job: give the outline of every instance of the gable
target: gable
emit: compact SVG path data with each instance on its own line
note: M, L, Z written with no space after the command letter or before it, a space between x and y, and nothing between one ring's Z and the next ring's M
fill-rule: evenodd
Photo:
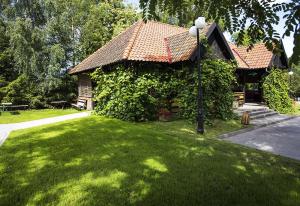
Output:
M186 61L191 59L194 60L196 56L197 52L197 40L195 37L191 37L188 32L186 32L181 34L173 36L166 38L166 42L168 43L168 47L170 55L169 63L173 63L181 61ZM234 59L234 55L232 53L230 48L217 24L213 23L200 31L200 35L204 35L207 37L209 46L213 49L213 55L217 58L226 59L224 60Z
M226 60L230 59L234 59L234 56L223 34L218 25L216 25L216 26L209 37L208 38L208 42L211 47L213 51L213 56L216 56L214 57L224 59Z

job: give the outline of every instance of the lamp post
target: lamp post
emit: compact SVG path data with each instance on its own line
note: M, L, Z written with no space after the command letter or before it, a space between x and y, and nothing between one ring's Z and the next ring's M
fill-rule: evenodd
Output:
M289 81L290 89L289 87L290 98L292 98L292 94L291 90L292 84L292 75L294 74L292 70L292 69L288 72L289 76Z
M202 80L202 70L200 62L201 58L201 44L199 34L199 29L203 29L206 25L205 18L203 17L197 17L199 18L195 20L195 25L190 28L189 30L189 34L192 36L197 38L197 54L198 52L197 59L198 81L198 87L197 106L197 132L201 134L205 133L204 132L204 122L203 103L203 99Z

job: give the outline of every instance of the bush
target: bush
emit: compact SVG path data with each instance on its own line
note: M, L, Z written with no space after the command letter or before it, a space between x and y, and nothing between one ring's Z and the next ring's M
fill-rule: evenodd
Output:
M2 102L10 102L14 104L15 105L25 105L23 104L29 105L30 108L36 108L34 109L44 108L46 104L43 97L42 96L37 94L37 89L33 85L28 76L24 75L21 75L15 80L9 83L7 86L0 89L0 94L4 96L3 97Z
M15 105L19 105L24 104L29 105L30 108L39 109L50 107L49 102L57 100L64 100L70 102L75 98L76 85L74 79L68 75L65 75L48 82L44 81L38 81L34 78L24 74L21 75L15 80L9 83L4 87L0 87L0 101L5 102L11 102Z
M17 79L9 83L6 87L2 87L0 93L2 94L3 98L2 97L2 102L11 102L14 104L28 104L30 100L30 95L31 87L29 84L30 81L26 75L20 75Z
M269 108L273 109L281 113L287 113L292 111L293 110L293 106L291 98L289 96L288 73L280 69L272 69L269 75L266 76L264 80L263 87L263 92L264 98Z
M96 81L95 96L96 106L94 111L98 114L131 121L139 121L156 120L158 117L159 109L164 108L171 109L171 101L176 101L180 106L180 112L179 116L194 121L196 116L197 84L197 70L192 71L186 67L181 69L164 68L160 71L154 68L148 71L145 67L136 68L132 67L124 68L124 66L120 66L108 72L104 72L100 69L96 70L92 75L92 79ZM233 114L232 110L233 94L231 86L235 80L234 71L234 65L225 62L220 60L205 60L203 66L204 109L207 119L217 118L226 119L232 118Z

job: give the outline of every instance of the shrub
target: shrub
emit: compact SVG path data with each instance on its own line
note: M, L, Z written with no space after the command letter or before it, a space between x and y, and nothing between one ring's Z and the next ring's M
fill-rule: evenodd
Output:
M28 104L30 100L30 95L29 95L31 90L28 77L25 75L20 75L17 79L9 83L6 87L2 87L0 92L3 96L2 102L11 102L14 104Z
M289 96L288 73L280 69L272 69L269 75L266 76L263 83L263 94L265 101L270 108L275 110L281 113L287 113L292 111L293 110L293 106L291 98Z
M5 102L11 102L15 105L19 105L24 104L29 105L30 108L38 109L50 107L49 102L56 100L60 100L71 101L76 96L74 91L76 87L72 78L67 75L54 79L57 81L52 81L52 85L45 81L38 82L35 78L27 76L26 74L21 75L15 80L9 83L4 87L0 87L0 101Z

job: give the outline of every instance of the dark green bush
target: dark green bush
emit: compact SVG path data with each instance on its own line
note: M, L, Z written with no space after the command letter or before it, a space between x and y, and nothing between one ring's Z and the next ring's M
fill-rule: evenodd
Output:
M94 111L98 114L131 121L141 121L154 120L158 118L158 112L160 108L166 108L170 109L171 102L174 101L180 105L180 117L194 121L196 116L197 80L197 71L189 69L187 65L181 69L164 68L160 70L154 69L148 70L143 67L128 67L120 66L104 73L102 69L96 70L92 75L92 79L96 81L95 96L96 106ZM225 62L220 60L206 60L203 65L204 108L207 119L217 118L226 119L232 118L233 115L232 110L233 94L231 86L235 80L234 73L234 65Z
M289 96L289 91L288 76L287 72L280 69L272 69L270 73L265 77L263 85L263 94L265 101L269 107L270 108L275 110L281 113L287 113L292 111L293 109L292 99Z
M32 81L30 81L29 77L25 75L21 75L15 80L8 84L7 86L0 89L0 93L4 96L2 100L2 102L10 102L14 104L15 105L25 105L23 104L29 105L30 108L36 108L34 109L44 108L46 104L47 105L43 97L36 92L38 92L38 88L33 85Z
M17 79L9 83L6 87L2 87L0 93L3 95L2 102L11 102L14 104L28 104L28 103L30 100L30 94L32 89L29 83L30 82L27 76L25 75L20 75Z
M10 83L4 87L0 87L0 102L10 102L16 105L22 105L24 104L29 105L30 108L38 109L50 107L49 102L57 100L64 100L70 102L75 97L76 85L72 79L72 78L67 75L63 77L56 82L53 83L53 85L48 84L44 81L42 82L36 81L36 79L28 77L26 74L21 75L15 80Z

